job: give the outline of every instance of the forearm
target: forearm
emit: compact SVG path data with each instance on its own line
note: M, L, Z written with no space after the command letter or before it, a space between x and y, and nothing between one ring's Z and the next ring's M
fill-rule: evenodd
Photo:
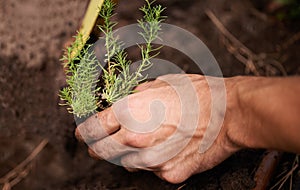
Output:
M292 152L300 153L300 82L300 77L278 78L252 77L240 77L237 87L238 105L238 116L242 117L242 121L238 125L234 125L230 135L240 145L252 148L260 148L277 149Z

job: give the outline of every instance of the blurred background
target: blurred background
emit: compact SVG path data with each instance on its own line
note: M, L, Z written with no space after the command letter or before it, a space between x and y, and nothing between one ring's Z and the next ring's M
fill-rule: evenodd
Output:
M160 180L156 176L149 172L128 173L122 168L103 161L96 161L88 156L86 146L75 139L74 132L76 127L72 115L67 113L66 108L58 106L58 92L65 85L65 78L62 65L59 60L62 55L64 46L68 43L79 28L87 7L89 0L54 0L50 1L42 0L0 0L0 162L0 188L6 189L133 189L252 189L255 185L254 177L265 156L265 150L247 150L239 152L214 169L192 177L182 184L172 185ZM168 8L165 13L168 17L166 22L184 28L198 37L205 43L215 56L225 77L240 75L275 76L300 75L300 57L299 53L300 41L300 4L298 0L230 0L157 0L157 2ZM285 189L289 189L291 182L293 190L300 189L300 174L296 155L284 153L276 162L272 177L268 181L268 188L273 187L278 190L276 183L283 181L283 177L288 177L285 183L279 183ZM138 9L144 2L140 0L119 0L115 18L119 23L118 27L134 23L142 16ZM191 60L169 48L164 48L159 56L177 64L185 71L189 73L198 73ZM131 57L139 57L138 53L132 52Z

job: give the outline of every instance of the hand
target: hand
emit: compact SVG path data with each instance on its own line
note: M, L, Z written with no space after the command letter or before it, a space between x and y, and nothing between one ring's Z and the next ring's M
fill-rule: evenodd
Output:
M239 118L239 112L237 104L235 85L237 78L232 78L226 79L209 77L210 82L211 80L214 87L208 85L207 78L200 75L183 75L167 75L159 78L154 81L145 83L136 88L137 93L132 94L116 103L111 107L91 117L86 121L77 127L76 134L77 138L85 141L89 146L89 151L91 156L115 162L120 161L121 164L130 171L140 169L153 171L156 175L165 180L172 183L178 183L182 182L192 175L212 168L240 149L228 135L231 125L238 125L241 123L233 118ZM224 120L224 113L215 105L212 111L212 104L211 87L218 91L223 89L218 86L220 80L225 80L227 101L222 103L226 103L226 114ZM209 125L218 124L222 127L217 137L203 154L198 151Z

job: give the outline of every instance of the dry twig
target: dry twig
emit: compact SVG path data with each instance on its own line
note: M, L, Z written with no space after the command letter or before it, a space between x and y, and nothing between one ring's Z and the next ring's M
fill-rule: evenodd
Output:
M257 76L263 75L260 69L264 69L266 71L265 75L274 75L278 70L282 75L286 76L287 74L284 68L280 62L273 57L266 53L259 53L257 54L252 51L241 42L230 32L226 28L211 10L207 9L205 12L206 14L218 29L222 35L222 40L228 51L230 53L238 60L245 65L245 70L247 74L252 73ZM282 153L277 151L268 151L261 162L259 167L256 172L255 176L255 180L257 183L255 190L265 189L267 186L275 169L279 162L279 158ZM285 43L282 47L285 48L292 44L296 41L300 39L300 33L294 36ZM284 183L288 178L284 178ZM293 170L290 171L293 173Z
M287 75L287 74L284 68L280 62L273 58L268 56L268 54L264 53L255 54L255 53L248 48L241 42L231 33L229 32L221 22L215 15L211 10L207 9L205 12L206 14L214 24L221 33L222 34L223 42L229 52L238 60L245 65L246 69L246 73L249 74L250 72L257 76L262 75L259 71L260 68L264 68L267 72L267 73L275 74L277 69L282 75Z
M29 172L32 167L32 162L40 152L41 152L48 142L47 138L46 140L45 138L31 153L28 157L19 164L13 169L6 174L6 175L1 178L0 179L0 184L3 184L2 190L10 190L14 185L18 184L21 180L27 176Z
M280 51L288 49L288 48L296 42L300 40L300 32L299 32L295 34L284 43L281 45L280 50Z
M182 185L175 190L181 190L185 187L186 187L187 184L184 184Z
M299 167L299 155L296 155L291 169L274 185L271 188L271 190L276 188L277 189L282 189L283 185L287 182L288 178L289 180L290 178L289 189L292 189L293 181L293 174L295 170Z

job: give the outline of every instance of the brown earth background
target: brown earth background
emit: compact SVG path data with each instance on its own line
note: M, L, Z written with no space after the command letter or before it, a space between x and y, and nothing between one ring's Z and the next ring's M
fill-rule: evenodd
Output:
M54 0L50 1L42 0L0 0L0 177L4 175L25 159L39 143L43 139L48 139L49 143L33 161L28 174L22 181L15 185L12 189L129 189L176 189L182 186L182 189L250 189L254 187L253 175L260 161L263 150L245 150L234 155L219 166L211 170L192 177L182 184L172 185L160 180L150 172L129 173L122 168L103 161L96 161L88 156L86 145L77 142L74 136L75 125L72 115L67 113L66 108L58 106L58 92L65 84L65 79L60 59L64 45L78 29L86 8L88 0ZM300 29L299 20L280 21L273 16L264 12L263 3L247 0L243 1L235 0L230 1L220 0L158 0L157 2L167 7L166 14L168 18L166 22L179 26L191 32L201 39L213 53L226 77L241 75L253 75L245 64L235 58L235 51L229 51L230 47L234 48L235 44L229 45L220 31L207 16L205 12L208 8L214 12L217 17L223 24L239 41L256 54L262 53L266 58L261 62L255 62L259 74L267 76L282 76L283 72L277 62L283 67L287 75L300 75L299 41L289 41ZM116 18L121 26L133 23L142 16L138 9L144 2L140 0L120 0L116 13ZM197 72L187 58L173 51L163 50L161 57L169 57L189 73ZM286 163L282 163L281 167L291 162L287 157Z

